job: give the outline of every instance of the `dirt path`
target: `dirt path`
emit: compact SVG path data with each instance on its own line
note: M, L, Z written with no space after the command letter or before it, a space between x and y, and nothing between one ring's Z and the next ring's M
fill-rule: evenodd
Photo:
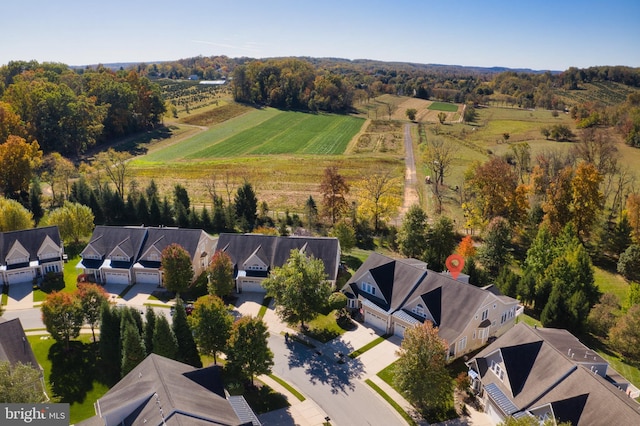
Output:
M417 190L417 180L416 169L411 132L411 125L406 123L404 130L405 158L405 180L403 200L403 204L395 221L397 226L401 224L405 215L411 206L420 202Z

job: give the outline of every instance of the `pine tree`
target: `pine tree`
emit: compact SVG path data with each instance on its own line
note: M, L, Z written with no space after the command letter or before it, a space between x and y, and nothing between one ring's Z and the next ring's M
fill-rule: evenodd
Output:
M194 339L192 332L188 324L186 313L182 300L178 298L176 301L172 325L172 329L176 338L178 346L178 351L177 360L184 363L191 365L198 368L203 366Z
M200 225L203 230L208 233L213 233L212 229L211 218L209 214L208 209L204 206L201 213L200 221Z
M150 226L159 226L162 222L162 215L158 201L156 196L150 199L149 212L149 217L148 222Z
M29 200L30 210L33 216L36 225L44 215L44 211L42 207L41 198L42 192L40 188L40 184L38 180L34 180L30 188L29 196Z
M145 346L147 355L153 352L153 341L154 333L156 322L156 316L155 312L151 306L147 306L145 314L144 337Z
M150 221L150 217L149 210L145 197L141 195L137 200L135 212L136 218L137 223L149 225Z
M99 345L101 360L103 366L102 371L109 372L104 378L113 385L121 377L120 372L122 355L120 326L121 318L121 310L111 306L107 303L102 305L101 315L100 334Z
M121 375L124 377L140 363L145 359L146 353L143 341L138 330L135 325L129 322L124 322L126 323L123 334L122 353Z
M178 344L175 336L165 316L163 315L159 315L156 320L153 335L153 352L164 357L172 359L177 359L178 351Z

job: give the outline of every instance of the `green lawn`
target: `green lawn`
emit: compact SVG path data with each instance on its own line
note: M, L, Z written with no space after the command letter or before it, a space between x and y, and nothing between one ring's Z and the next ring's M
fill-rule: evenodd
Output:
M324 315L321 314L307 324L309 328L306 334L315 339L324 343L325 343L343 334L346 330L339 326L336 321L336 310Z
M359 356L374 347L382 342L387 338L383 336L381 336L379 337L360 348L354 351L348 355L350 358L355 358Z
M458 105L444 102L432 102L427 109L432 110L448 112L456 112L458 108Z
M613 273L598 267L594 267L594 278L597 286L602 293L611 293L617 296L622 305L627 300L628 292L628 284L621 275Z
M73 424L95 415L93 403L108 391L108 387L97 380L98 371L95 365L95 347L91 342L91 335L81 335L79 339L71 342L71 351L67 353L51 338L47 336L27 336L32 347L37 360L44 370L45 381L47 394L52 398L59 398L60 402L70 402L70 423Z

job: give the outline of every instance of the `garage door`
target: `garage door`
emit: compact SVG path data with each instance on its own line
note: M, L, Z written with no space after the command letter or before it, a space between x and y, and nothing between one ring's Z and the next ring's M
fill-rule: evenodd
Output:
M262 281L254 280L244 280L242 281L241 282L241 286L242 292L249 292L266 293L266 290L262 287L261 282Z
M129 278L127 273L113 272L106 272L105 275L105 280L107 284L123 284L128 285L129 283Z
M495 407L489 402L487 404L487 414L495 424L498 424L504 421L504 420L498 413Z
M160 277L159 273L155 272L145 272L137 271L135 274L136 279L136 283L151 284L159 284L160 282Z
M380 316L369 311L365 311L365 323L383 332L386 332L387 324L386 320Z
M30 270L21 270L23 271L9 272L7 274L7 283L10 284L28 282L33 279L33 272Z
M394 323L394 335L401 337L404 337L405 329L406 331L406 326L403 325L398 323Z

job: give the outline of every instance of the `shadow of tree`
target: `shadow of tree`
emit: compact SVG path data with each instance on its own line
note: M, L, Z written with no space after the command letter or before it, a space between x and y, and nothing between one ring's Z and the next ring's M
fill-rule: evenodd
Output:
M59 397L61 402L72 403L77 402L81 403L85 400L86 395L93 387L93 381L97 372L96 365L96 353L97 347L92 344L87 344L77 341L71 341L69 344L69 351L65 351L64 344L57 342L51 346L48 357L52 365L49 380L54 394Z
M361 361L357 359L350 359L346 355L354 350L350 345L340 341L333 342L329 345L314 349L310 349L297 342L291 340L286 344L290 351L288 358L288 362L289 368L304 368L310 382L314 384L318 382L324 384L331 386L331 392L335 394L349 390L354 390L355 387L354 380L361 378L364 373L364 367Z

